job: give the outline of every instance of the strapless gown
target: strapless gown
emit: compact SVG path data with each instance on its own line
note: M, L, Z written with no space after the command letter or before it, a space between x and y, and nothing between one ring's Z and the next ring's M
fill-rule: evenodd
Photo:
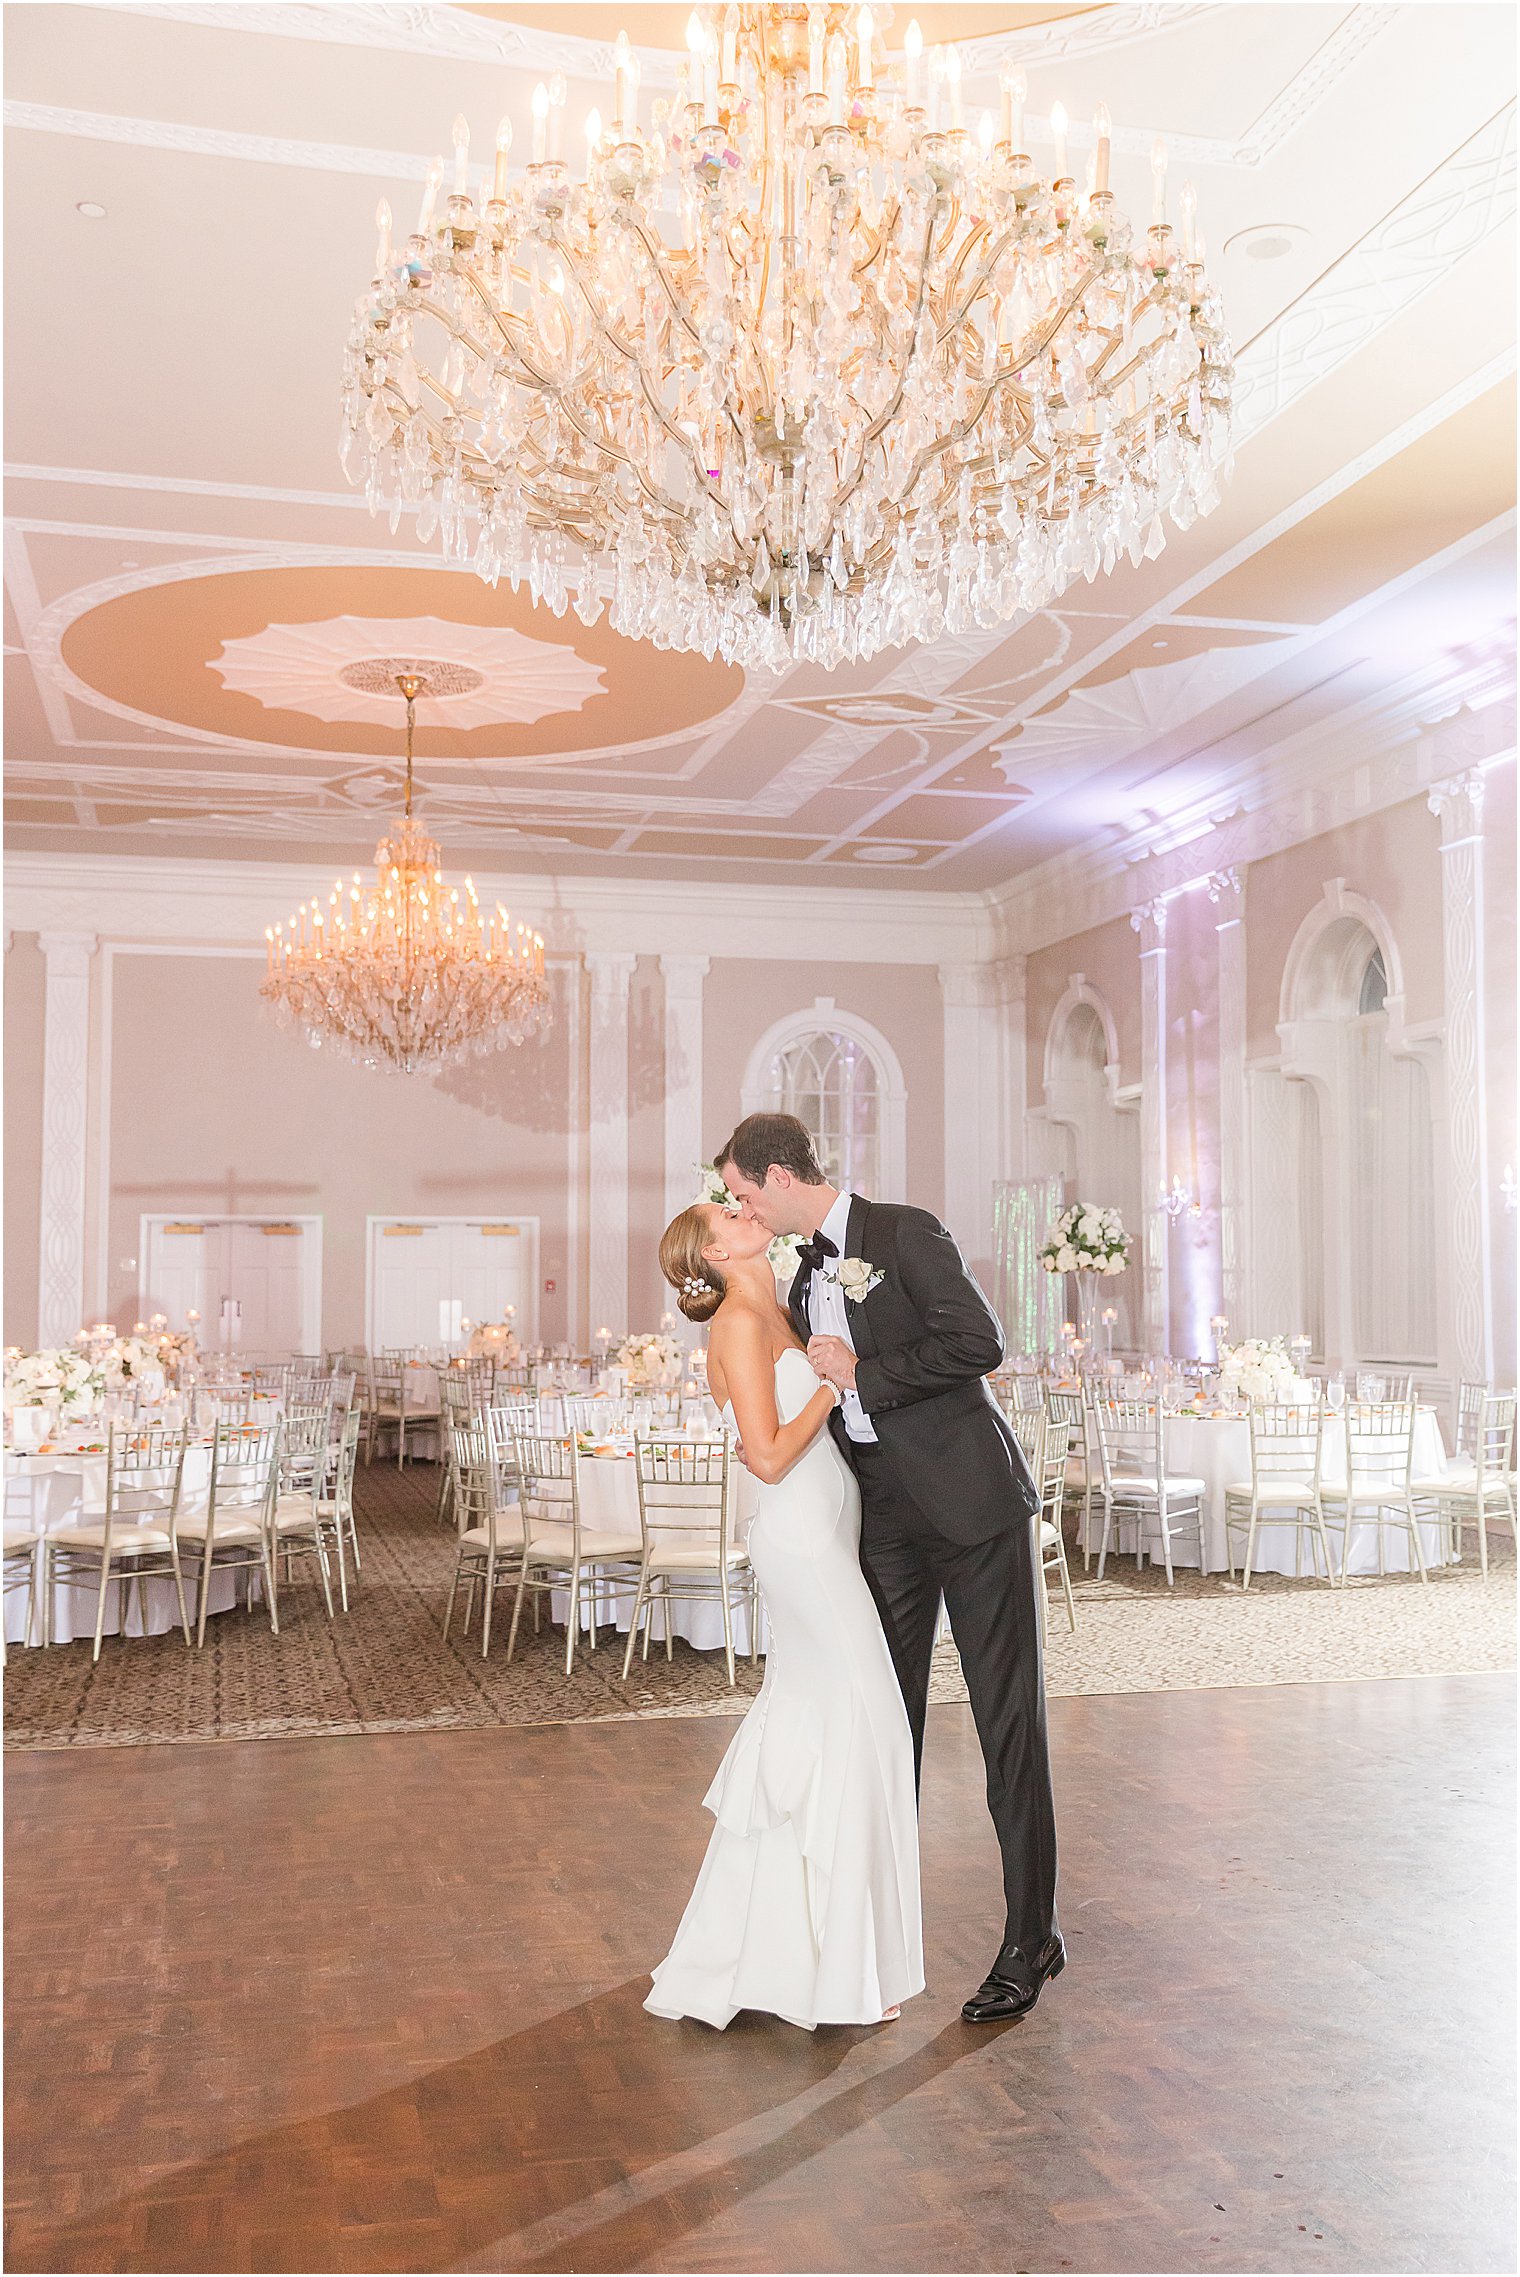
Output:
M742 2009L771 2012L801 2027L872 2022L924 1988L912 1735L879 1617L859 1564L860 1503L855 1477L826 1428L780 1483L762 1488L748 1543L769 1616L770 1641L763 1687L746 1715L704 1800L716 1822L690 1901L644 2006L658 2016L697 2018L721 2029ZM820 1381L801 1350L789 1350L776 1362L776 1407L783 1422L803 1410Z

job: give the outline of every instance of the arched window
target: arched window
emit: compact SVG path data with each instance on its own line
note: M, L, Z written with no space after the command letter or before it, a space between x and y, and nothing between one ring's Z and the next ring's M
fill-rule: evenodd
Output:
M773 1107L800 1118L812 1135L820 1162L832 1184L873 1196L880 1191L880 1093L876 1065L867 1051L854 1037L834 1031L823 1031L799 1038L773 1055L766 1079Z
M778 1111L796 1115L809 1130L829 1181L879 1200L903 1200L906 1188L906 1091L900 1061L886 1037L868 1022L839 1008L831 998L818 998L809 1010L787 1016L768 1029L751 1051L742 1089L743 1112Z
M1295 1097L1297 1146L1283 1159L1281 1187L1269 1193L1274 1144L1270 1114L1257 1132L1264 1180L1253 1200L1259 1217L1253 1233L1258 1295L1270 1286L1275 1300L1252 1325L1257 1333L1307 1331L1328 1360L1343 1366L1387 1362L1426 1367L1436 1363L1437 1218L1432 1100L1428 1071L1406 1036L1397 946L1380 911L1336 880L1304 922L1289 953L1282 989L1283 1072Z

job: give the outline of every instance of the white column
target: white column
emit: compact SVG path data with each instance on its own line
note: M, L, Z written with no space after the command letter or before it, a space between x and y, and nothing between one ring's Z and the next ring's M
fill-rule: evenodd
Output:
M637 961L633 954L593 952L585 957L590 981L588 1138L589 1188L587 1241L590 1317L587 1327L588 1347L604 1327L618 1338L628 1329L628 1041L630 981Z
M1444 960L1446 1181L1449 1198L1449 1256L1454 1359L1462 1380L1492 1381L1493 1339L1485 1074L1484 897L1481 772L1475 769L1433 787L1427 803L1440 820Z
M1028 1173L1027 958L1020 954L1005 957L993 968L1002 1008L1002 1029L1004 1061L1002 1086L1006 1120L1004 1154L998 1176L1009 1181L1021 1181Z
M1140 938L1142 1021L1141 1162L1142 1262L1145 1334L1147 1342L1157 1352L1166 1352L1170 1342L1169 1216L1162 1205L1167 1189L1168 1139L1167 1051L1168 1029L1165 950L1166 904L1159 898L1131 912L1131 925Z
M67 1343L84 1323L84 1236L88 1110L89 975L98 938L88 934L41 933L38 944L45 958L45 1005L38 1337L44 1347Z
M659 963L665 986L664 1065L664 1125L665 1207L667 1223L694 1198L696 1190L692 1167L706 1158L703 1130L703 984L711 962L706 956L662 955Z
M1245 1081L1247 1017L1244 877L1232 867L1209 877L1207 892L1215 910L1218 986L1219 1203L1223 1310L1235 1335L1246 1335L1246 1094Z

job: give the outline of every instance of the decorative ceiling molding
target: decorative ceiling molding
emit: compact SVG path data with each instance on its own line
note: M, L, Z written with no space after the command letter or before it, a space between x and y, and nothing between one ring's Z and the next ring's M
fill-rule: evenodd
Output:
M569 78L611 79L613 43L529 23L517 24L446 5L332 4L310 6L279 0L128 0L123 11L223 30L425 54L442 59L489 63L539 74L561 71ZM1005 31L958 43L966 74L994 71L1009 55L1028 66L1043 66L1115 50L1220 12L1221 0L1144 0L1139 4L1113 4L1045 25ZM685 55L680 50L636 45L644 85L672 90Z
M611 79L614 67L612 44L526 26L515 27L467 16L460 47L450 45L461 14L448 7L288 7L275 0L249 6L228 0L209 6L135 6L125 11L263 34L397 48L478 62L483 29L495 62L582 79ZM17 100L6 100L0 113L7 127L184 153L392 180L422 181L432 154L305 141ZM1164 132L1173 166L1258 169L1298 127L1396 14L1392 5L1355 6L1240 138L1208 137L1120 121L1111 132L1114 150L1147 159L1158 133ZM1122 47L1216 13L1219 0L1175 0L1171 5L1111 6L1024 33L1000 32L957 43L967 79L996 74L1005 58L1041 65ZM673 89L680 60L672 51L640 48L645 82L652 88ZM1056 138L1049 116L1028 112L1025 122L1030 147L1054 146ZM1071 121L1064 132L1070 149L1089 149L1094 139L1090 121ZM469 171L477 190L488 183L490 170L477 162ZM390 37L370 37L375 19L383 15Z
M916 892L899 884L833 886L825 901L811 882L799 887L722 882L673 885L669 880L488 870L472 871L482 900L530 907L551 951L710 955L719 938L725 955L744 959L795 960L798 939L806 937L812 957L933 966L944 959L975 960L992 953L988 907L982 895ZM145 860L122 856L69 857L13 852L6 857L7 923L14 931L89 930L108 940L262 943L271 912L331 890L331 868L310 864Z
M1237 449L1309 389L1347 361L1451 271L1451 267L1513 216L1515 201L1515 106L1511 102L1459 147L1237 354L1234 437Z
M1370 700L1280 739L1217 773L1204 795L1160 821L1113 835L1100 849L1088 845L1052 859L987 897L996 914L1000 941L1010 953L1048 945L1123 917L1141 902L1172 895L1227 867L1244 865L1416 796L1459 766L1501 761L1514 751L1515 658L1511 648L1422 669Z
M193 478L6 462L2 470L6 479L66 486L99 487L139 492L209 496L232 500L293 504L367 511L367 501L362 491L307 491L271 486L233 484Z
M334 755L326 748L290 746L166 720L118 701L82 680L63 659L62 642L72 623L110 600L153 587L254 570L293 567L398 567L469 575L469 571L440 563L436 555L378 550L355 557L352 550L199 537L184 538L189 544L231 544L245 549L226 557L209 555L119 574L70 591L33 615L18 608L18 618L39 686L141 728L157 729L207 749L246 752L265 757L301 757L330 762ZM532 765L585 765L600 757L622 760L628 754L690 742L694 731L691 724L658 736L621 738L615 743L533 758ZM698 725L703 733L717 726L738 727L767 697L759 679L750 679L728 706ZM66 718L53 732L62 748L90 748ZM22 539L19 525L7 525L7 585L12 588L12 558ZM109 535L140 540L141 532L112 530ZM64 524L64 534L79 534L76 528Z
M1043 709L1014 735L998 743L996 765L1009 782L1028 783L1049 772L1085 762L1115 765L1164 734L1194 719L1298 653L1318 631L1314 634L1217 649L1137 668L1117 679L1071 690L1053 709Z
M429 719L463 730L503 723L532 724L548 716L583 710L587 701L606 692L606 673L566 644L542 641L511 627L471 625L437 618L377 619L344 614L328 620L269 624L257 633L223 642L220 659L207 664L228 689L248 695L267 708L296 710L328 722L349 721L396 726L400 718L400 693L393 685L380 694L355 685L351 668L377 658L422 659L467 667L471 685L456 693L428 693Z

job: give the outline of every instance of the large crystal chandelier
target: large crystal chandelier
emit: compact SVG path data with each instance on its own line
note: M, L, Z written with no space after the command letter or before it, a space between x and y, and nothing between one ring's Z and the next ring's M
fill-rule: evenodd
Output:
M406 702L406 767L404 816L376 848L376 886L362 890L357 871L349 887L337 880L326 908L315 898L289 921L266 929L268 964L261 991L279 1015L300 1027L313 1047L329 1046L373 1069L406 1074L520 1041L548 1020L543 936L511 921L501 905L488 917L468 877L462 894L443 885L439 849L412 814L415 699L430 685L425 675L380 664L375 684L398 686ZM349 671L351 685L369 686Z
M1023 74L1003 69L1001 118L967 119L957 50L925 52L912 22L892 86L869 8L749 1L693 13L678 93L639 125L636 58L619 36L610 128L590 114L584 181L560 156L564 82L536 89L531 163L508 175L509 123L498 132L491 196L472 196L467 122L456 120L453 191L438 214L443 160L431 167L415 232L397 248L382 204L376 276L358 303L344 366L343 462L376 511L416 509L418 533L490 581L527 577L534 599L594 622L606 604L619 632L761 668L866 657L883 647L999 623L1049 602L1075 580L1160 551L1165 515L1182 528L1214 505L1229 449L1230 351L1217 294L1207 282L1191 190L1183 191L1180 240L1165 217L1165 150L1155 149L1152 224L1138 236L1109 190L1111 123L1096 114L1085 187L1068 171L1064 113L1053 110L1054 168L1045 178L1026 152Z

